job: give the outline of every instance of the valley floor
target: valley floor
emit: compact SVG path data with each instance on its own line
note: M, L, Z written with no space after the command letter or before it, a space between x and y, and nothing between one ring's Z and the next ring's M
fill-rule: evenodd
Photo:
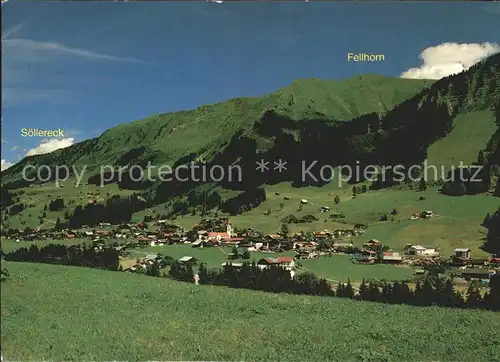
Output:
M175 282L167 279L73 267L7 262L2 262L12 276L1 285L1 345L4 358L14 360L240 360L250 361L275 360L300 361L351 360L383 360L387 361L418 360L460 360L489 361L497 359L500 354L500 346L497 341L500 328L500 314L492 312L387 305L330 298L273 294Z

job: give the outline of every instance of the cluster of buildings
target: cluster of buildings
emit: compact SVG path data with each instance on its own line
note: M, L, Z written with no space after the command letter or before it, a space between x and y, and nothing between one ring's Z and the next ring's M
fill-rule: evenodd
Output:
M256 262L257 267L262 270L269 267L273 265L282 267L289 271L292 278L296 275L294 270L296 266L296 263L293 257L278 257L274 258L270 257L266 257L262 258ZM231 265L232 267L239 268L243 267L243 263L238 263L226 262L221 264L222 267Z
M295 258L261 258L257 264L262 268L272 265L280 265L291 271L295 268L295 259L315 259L321 255L339 252L344 252L352 255L352 261L366 263L381 262L391 264L406 264L425 265L425 261L439 260L440 252L438 248L426 247L421 245L407 244L402 252L386 249L378 239L371 239L358 248L351 241L351 237L365 234L365 225L357 224L352 228L325 230L317 232L297 233L285 236L277 234L265 235L252 229L235 230L228 219L220 218L212 220L205 220L201 225L197 225L190 230L186 230L174 225L168 224L166 220L157 220L154 224L142 222L125 224L114 228L108 223L100 223L95 229L65 230L60 231L35 229L6 236L17 241L25 241L45 239L90 239L96 247L103 247L108 240L124 239L117 248L124 251L129 248L150 247L172 244L191 244L193 248L216 247L224 246L236 247L239 255L249 252L278 252L284 250L295 250ZM450 262L452 266L461 268L464 279L477 275L487 277L489 268L500 268L500 257L485 259L472 258L470 248L456 248ZM127 271L133 271L162 261L152 254L140 260ZM411 217L428 218L435 216L430 210ZM197 262L191 256L179 262ZM238 266L238 262L232 266Z
M143 258L137 259L136 264L130 267L123 270L124 272L133 273L137 272L142 269L142 270L146 270L149 266L151 266L155 264L160 268L166 266L166 262L162 256L158 254L148 254Z
M432 212L433 211L427 210L425 210L420 213L415 213L410 216L410 220L427 219L429 219L437 215Z

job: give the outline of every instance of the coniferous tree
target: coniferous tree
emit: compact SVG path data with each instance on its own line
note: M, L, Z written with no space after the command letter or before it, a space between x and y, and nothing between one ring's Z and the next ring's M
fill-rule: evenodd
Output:
M359 299L362 300L366 301L370 300L370 292L369 287L365 280L366 279L363 279L359 289Z
M152 265L147 268L146 275L150 276L159 277L160 275L160 271L156 263L153 263Z
M176 260L177 261L174 261L170 267L169 272L170 277L176 280L179 280L181 276L182 272L181 268L182 268L181 264Z
M282 223L281 230L281 236L285 238L287 238L289 233L289 229L288 225L284 223L283 225Z
M343 292L346 298L350 298L350 299L354 298L355 294L354 290L351 284L350 279L348 279L347 283L343 289Z
M232 255L233 259L238 259L239 255L238 248L235 246L233 246L232 251Z
M407 283L404 282L400 284L400 298L402 303L407 304L412 304L414 300L414 295Z
M482 150L480 150L478 154L477 163L479 165L483 165L485 164L485 160L484 151Z
M335 294L327 280L323 278L321 278L318 282L318 291L317 295L324 296L335 296Z
M477 286L473 283L471 283L467 291L466 300L466 306L469 308L478 308L480 307L482 302L482 298L479 290Z
M390 298L389 284L387 283L383 283L380 298L380 302L384 303L388 303Z
M207 267L205 263L201 263L199 266L198 272L199 278L199 283L202 284L208 284L208 272Z
M337 286L335 294L338 297L343 298L345 297L344 290L344 285L343 283L339 283Z
M369 300L375 302L380 302L381 298L380 297L380 290L377 284L371 281L369 283Z
M429 306L433 305L435 302L435 296L434 289L432 285L431 280L427 277L424 281L422 288L422 300L423 304L421 305Z
M186 282L190 282L193 283L194 281L194 274L193 267L191 263L188 263L185 267L185 272L184 279Z
M425 304L424 299L422 284L421 284L420 280L417 280L415 287L414 294L414 304L420 306Z
M490 289L488 295L484 297L483 306L486 308L495 311L500 311L500 274L497 273L490 278L489 287Z
M452 281L449 279L446 281L443 286L442 293L440 303L441 301L441 306L448 307L452 307L456 305L457 303L455 292L454 290Z
M59 217L58 217L54 226L55 231L56 230L60 230L61 228L61 222Z
M419 191L426 191L427 187L427 186L426 182L424 178L421 178L419 182Z
M392 291L390 301L388 301L392 304L401 304L403 303L401 299L401 286L399 282L397 281L395 281L392 287Z
M500 254L500 207L494 214L487 216L483 222L483 226L487 228L487 234L486 241L483 246L485 250L493 254Z
M488 228L491 222L492 217L491 216L489 212L488 212L485 217L481 225L487 228Z

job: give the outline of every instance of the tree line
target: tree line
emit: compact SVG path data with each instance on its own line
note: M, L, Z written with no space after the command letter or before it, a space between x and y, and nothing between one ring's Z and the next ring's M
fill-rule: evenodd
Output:
M27 262L65 265L103 269L116 271L120 270L119 253L112 246L104 246L101 250L85 244L81 245L72 245L68 246L60 244L50 244L39 248L38 245L32 245L28 248L24 247L18 249L7 253L3 256L6 261Z
M85 206L79 205L74 209L72 213L68 212L64 215L66 220L58 222L58 229L70 228L75 229L80 228L84 225L93 226L97 225L101 222L108 222L114 224L128 223L132 218L132 214L143 209L145 203L138 198L136 194L129 197L121 197L118 195L114 195L107 199L106 204L92 203L86 204Z
M488 213L485 218L482 224L488 231L487 234L486 241L483 246L484 250L497 255L500 255L500 207L496 212L492 214Z
M451 279L443 279L434 273L429 274L423 281L418 280L413 290L406 281L387 282L363 281L357 294L350 282L338 284L337 288L333 289L326 279L317 277L315 274L308 272L297 274L292 278L289 271L282 267L273 265L267 268L261 269L253 262L244 262L240 269L229 264L221 269L208 269L205 263L201 263L197 274L199 283L203 285L214 285L242 289L256 290L275 293L283 293L335 297L389 304L403 304L417 306L438 306L442 307L484 309L500 312L500 274L493 275L490 280L489 289L483 296L475 283L470 284L465 297L461 293L455 292ZM40 248L36 245L12 251L2 256L8 261L17 261L75 266L121 271L118 252L112 247L104 247L100 249L85 245L62 245L50 244ZM160 268L170 264L169 273L162 275L178 281L194 282L196 276L191 263L182 264L178 261L168 257L168 262L161 266L154 264L147 267L143 274L160 278Z
M471 282L465 297L460 293L456 292L450 279L445 280L433 274L429 275L422 281L418 280L414 289L410 288L409 284L403 281L387 282L363 281L357 294L349 281L345 283L339 283L335 291L325 278L318 278L315 274L308 272L297 274L293 279L287 270L279 266L271 266L262 270L254 263L244 262L241 268L234 267L230 264L219 270L215 269L208 270L205 263L200 264L198 275L200 284L216 285L278 293L299 294L336 297L390 304L403 304L417 306L435 306L455 308L477 308L498 311L500 310L500 275L494 275L489 282L490 291L482 296L477 285ZM168 276L178 281L193 282L195 275L192 264L184 264L174 261L171 266Z

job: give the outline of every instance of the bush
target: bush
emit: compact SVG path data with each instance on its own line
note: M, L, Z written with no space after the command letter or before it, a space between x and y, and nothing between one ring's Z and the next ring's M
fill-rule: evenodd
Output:
M6 268L4 268L1 270L0 281L4 282L3 281L7 280L10 276L10 274Z

